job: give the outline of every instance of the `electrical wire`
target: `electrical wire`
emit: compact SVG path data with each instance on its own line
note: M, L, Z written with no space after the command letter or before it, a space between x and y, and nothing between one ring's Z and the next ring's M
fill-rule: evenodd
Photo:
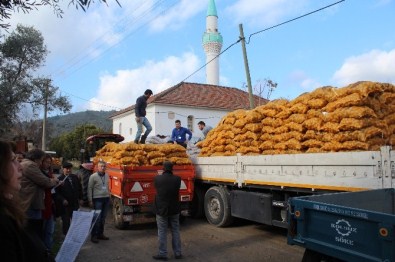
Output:
M249 35L248 41L245 43L249 44L251 40L251 37L255 35L291 22L302 18L320 11L338 4L345 1L346 0L341 0L339 1L321 8L315 10L305 14L278 24L262 30L256 32ZM214 60L227 51L232 47L240 42L240 41L245 40L240 37L239 38L239 39L235 42L230 45L209 61L207 62L189 75L180 82L184 82L205 67ZM152 19L148 21L144 24L140 26L137 30L141 29L144 26L155 19L164 12L169 10L167 8L166 10L156 16ZM97 103L95 104L97 104L113 108L118 108L116 107ZM81 98L80 99L94 103L95 103L86 99ZM110 46L109 48L104 51L106 52L111 48L114 46ZM94 60L90 60L89 64L91 62ZM74 95L72 95L75 97L80 98L78 97ZM76 71L80 69L81 67L76 70ZM175 5L174 3L171 7ZM121 40L122 42L125 38ZM73 94L68 93L71 95ZM83 65L84 66L87 64Z
M190 77L194 75L198 72L203 68L207 66L210 63L221 55L229 49L238 43L243 39L239 38L238 40L229 46L213 58L209 61L207 62L202 66L196 70L188 76L181 81L182 82L183 82L190 78Z
M91 101L87 99L80 97L66 91L60 91L60 93L62 92L79 99L85 101L89 102L90 103L96 104L98 105L107 107L112 108L116 110L122 110L121 108L109 105L104 104L102 103Z
M289 20L276 25L270 27L256 32L251 34L250 35L246 44L249 44L252 36L263 32L288 23L299 19L312 14L323 10L330 7L338 4L345 1L346 0L343 0L336 2L332 4L326 6L313 11L300 16Z
M131 36L135 34L144 27L156 19L161 15L166 12L177 3L174 3L168 7L158 14L145 22L135 29L136 30L131 31L125 35L124 35L122 39L118 41L114 44L109 46L101 52L99 56L91 59L81 65L74 70L69 73L69 75L73 74L78 71L85 67L91 63L99 59L111 49L117 46ZM148 9L138 17L139 19L146 16L146 14L150 13L156 8L159 7L161 2L165 2L163 0L156 2L153 6L155 7L154 8ZM89 56L89 54L85 54L82 58L75 62L67 68L65 69L67 70L73 67L85 58ZM97 49L104 45L104 43L101 44L101 45L97 47ZM136 22L137 21L132 21L128 23Z
M81 50L87 50L99 44L98 48L103 45L102 39L107 35L112 32L112 28L118 24L120 24L127 20L127 17L131 16L145 4L145 2L141 2L141 5L137 6L138 7L131 12L130 12L124 15L125 16L114 23L110 26L111 29L105 32L95 39L90 43L84 46ZM80 53L75 55L67 61L54 70L51 74L51 75L55 75L60 74L64 71L66 71L70 68L84 59L90 55L85 52L84 53L84 54Z

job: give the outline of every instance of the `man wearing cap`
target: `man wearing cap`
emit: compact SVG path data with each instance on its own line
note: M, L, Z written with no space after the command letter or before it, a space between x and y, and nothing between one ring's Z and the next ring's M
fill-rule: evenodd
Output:
M64 182L55 189L57 195L56 200L58 204L57 206L62 219L62 226L63 234L66 235L69 229L72 217L73 211L78 210L82 201L82 191L81 184L78 178L75 174L72 174L72 169L73 165L69 162L65 162L62 167L63 167L63 174L59 176L59 180Z
M172 238L172 246L175 258L180 259L182 258L181 247L181 242L179 228L179 223L180 207L179 194L181 179L179 176L175 176L172 172L173 168L173 164L169 161L165 161L163 164L163 174L155 177L154 184L156 191L154 206L156 214L156 218L158 230L159 253L153 256L154 259L159 260L167 260L167 229L170 224Z
M152 94L153 94L152 90L148 89L143 93L145 94L141 96L136 100L135 111L135 118L137 125L137 131L136 136L134 141L136 144L139 143L139 139L141 144L145 144L145 141L148 135L152 130L151 124L150 123L146 117L146 113L147 101ZM142 135L142 128L143 124L146 129L145 133L141 137L141 133Z

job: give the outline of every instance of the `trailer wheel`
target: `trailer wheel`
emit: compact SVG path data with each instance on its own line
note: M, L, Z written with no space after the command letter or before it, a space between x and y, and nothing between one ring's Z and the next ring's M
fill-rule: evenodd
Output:
M226 189L220 187L214 186L216 187L212 187L206 192L204 202L205 215L209 223L218 227L225 227L231 224L233 220L231 214L230 202L229 195Z
M127 227L128 223L123 220L123 205L121 199L115 198L114 197L112 206L114 224L117 229L124 229Z
M195 187L194 196L192 201L191 216L194 218L202 218L204 215L204 191L203 189L199 187Z

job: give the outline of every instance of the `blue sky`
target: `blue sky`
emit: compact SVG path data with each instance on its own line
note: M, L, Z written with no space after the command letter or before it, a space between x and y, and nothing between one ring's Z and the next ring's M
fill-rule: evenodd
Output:
M29 14L15 13L10 21L14 28L17 23L33 26L42 33L49 52L45 66L38 74L52 78L63 94L69 97L73 105L72 111L122 109L135 103L136 98L149 88L158 93L182 81L206 63L201 41L204 32L208 0L120 0L122 9L113 0L107 5L95 4L85 13L72 7L67 7L69 0L63 0L65 14L62 19L56 17L50 8L44 7ZM292 99L305 92L327 85L341 87L354 82L364 80L395 83L395 0L347 0L332 7L287 24L253 35L246 46L253 89L258 90L259 80L270 79L278 83L278 86L269 99L283 98ZM256 32L337 2L326 0L216 0L219 32L223 35L223 50L237 41L239 37L239 24L243 23L245 38ZM241 88L246 81L241 45L237 43L220 56L220 85ZM205 83L205 68L185 80L189 82Z

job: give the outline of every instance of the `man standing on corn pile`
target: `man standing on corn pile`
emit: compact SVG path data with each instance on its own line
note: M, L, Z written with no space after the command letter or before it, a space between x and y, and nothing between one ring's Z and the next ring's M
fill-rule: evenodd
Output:
M145 144L145 141L148 135L152 130L152 127L150 123L146 117L146 113L147 101L152 94L153 94L152 90L148 89L144 92L144 95L139 97L136 101L135 110L135 115L136 115L135 119L137 124L137 128L138 128L134 142L135 144L139 143L140 135L141 137L140 144ZM141 136L142 132L142 126L144 125L146 129L145 133Z

